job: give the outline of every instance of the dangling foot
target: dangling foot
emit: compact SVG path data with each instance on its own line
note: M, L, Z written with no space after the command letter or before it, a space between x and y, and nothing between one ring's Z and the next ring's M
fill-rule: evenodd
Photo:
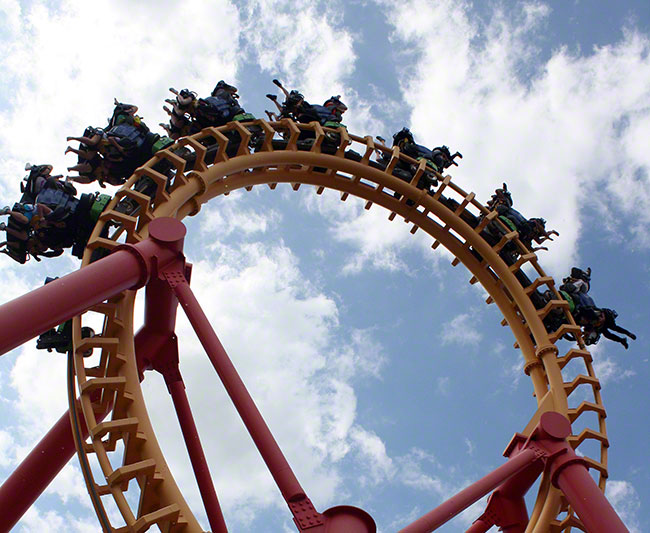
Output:
M627 339L623 339L621 342L621 344L625 347L626 351L628 348L628 344Z

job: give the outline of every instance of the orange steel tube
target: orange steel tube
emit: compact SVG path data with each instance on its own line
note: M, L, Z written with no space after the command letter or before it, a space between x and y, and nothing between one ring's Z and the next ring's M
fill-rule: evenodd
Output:
M172 287L181 305L236 408L284 498L288 502L295 501L305 497L305 493L297 479L232 363L215 333L192 291L187 283L180 283Z
M448 521L502 483L507 479L521 471L540 458L534 450L528 449L519 453L507 462L451 498L414 522L401 530L400 533L430 533Z

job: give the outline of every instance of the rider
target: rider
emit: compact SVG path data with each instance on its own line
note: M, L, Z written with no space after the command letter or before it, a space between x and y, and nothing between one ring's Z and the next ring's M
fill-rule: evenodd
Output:
M414 142L414 138L411 132L408 128L404 127L400 131L393 135L393 146L398 146L401 152L419 161L424 159L428 167L441 174L447 167L458 164L453 160L457 157L463 158L461 153L457 152L453 156L450 152L448 147L444 145L431 150Z
M331 116L323 125L326 127L337 127L341 126L346 127L341 123L342 119L342 116L348 108L340 99L340 94L335 96L332 96L324 102L323 106L328 110Z
M438 182L436 173L440 173L446 168L455 163L454 158L463 156L458 152L452 156L446 146L439 147L432 150L415 143L413 135L408 127L404 127L393 135L392 147L399 147L400 152L418 161L424 160L428 171L423 173L416 186L431 193L431 186L436 187ZM393 175L405 181L410 182L417 171L417 166L400 158L394 166ZM391 160L392 154L382 151L377 163L387 166ZM400 198L401 194L395 193L395 197ZM411 199L406 202L412 204Z
M340 100L340 95L330 97L325 101L323 105L314 105L310 104L303 99L300 106L297 111L297 120L302 123L317 122L324 127L337 128L341 126L346 127L341 122L343 113L347 110L347 106Z
M238 101L239 97L236 87L228 84L221 79L216 85L212 92L210 97L199 99L197 105L194 118L198 127L197 131L210 126L221 126L231 121L239 121L244 122L256 119L252 114L248 113L240 106Z
M85 245L98 218L111 197L100 193L82 194L80 198L76 197L76 189L69 183L60 180L58 176L50 176L51 165L27 166L31 171L25 184L21 184L22 198L11 209L6 208L0 212L9 216L8 224L2 224L1 229L7 232L6 248L1 251L22 264L31 256L40 261L39 256L50 257L60 255L64 248L71 247L74 256L81 258Z
M88 127L82 137L69 137L68 140L78 140L81 144L78 150L69 147L66 152L72 151L80 155L80 163L68 170L78 170L81 176L70 179L83 183L89 183L97 178L101 185L105 181L113 185L122 184L135 170L159 150L163 149L172 144L173 140L168 137L153 133L136 113L138 109L135 105L118 102L115 98L115 108L105 129Z
M500 219L510 230L518 232L519 239L526 248L532 251L542 249L546 250L545 246L533 248L533 241L540 244L546 240L552 240L551 234L559 235L556 230L546 231L545 227L546 221L541 218L533 218L527 219L518 211L513 208L513 202L511 194L507 189L507 185L503 182L503 188L496 189L490 200L487 204L488 209L495 210L498 214Z
M608 330L611 330L626 335L633 340L636 340L636 335L616 324L616 319L618 315L615 310L607 308L601 308L602 313L598 323L597 331L602 334L605 338L622 344L627 350L628 348L627 338L617 336Z
M66 322L41 334L37 340L37 349L45 349L49 352L55 350L60 353L65 353L72 349L72 320L67 320ZM95 334L93 329L89 327L81 327L81 338L94 337ZM92 348L83 353L84 358L92 355ZM45 285L59 278L46 277Z
M570 309L577 323L581 325L586 326L596 321L599 315L599 309L597 308L593 299L588 293L590 287L591 275L591 267L584 271L577 267L572 267L570 276L565 277L562 284L558 289L563 298L569 302Z

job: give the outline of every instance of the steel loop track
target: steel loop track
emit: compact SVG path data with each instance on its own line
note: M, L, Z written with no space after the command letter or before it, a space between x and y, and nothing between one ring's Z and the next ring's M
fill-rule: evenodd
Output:
M390 221L399 217L411 225L411 233L421 230L432 236L434 250L441 244L454 256L453 265L461 263L471 272L470 284L480 283L489 295L487 304L496 303L512 331L524 360L524 372L531 377L538 407L523 433L530 432L543 412L554 410L566 415L581 432L569 438L573 448L580 448L592 468L598 472L600 489L604 490L607 474L607 450L606 415L590 355L580 337L578 347L560 355L555 343L566 333L580 334L551 277L542 270L536 255L523 246L515 232L508 233L493 247L478 234L490 221L501 222L479 202L445 176L433 196L414 187L425 168L423 160L410 184L390 174L399 159L418 164L395 149L375 144L372 138L349 135L345 129L324 129L315 123L298 125L288 120L270 123L259 119L254 124L264 133L254 153L248 146L252 133L239 122L204 130L157 154L128 180L104 211L86 249L82 265L88 265L93 250L100 248L110 250L125 242L134 244L147 237L149 221L166 215L180 219L197 214L203 204L215 197L265 184L274 190L278 183L289 183L295 191L303 184L314 186L318 195L326 188L340 191L342 201L351 195L364 199L366 210L375 204L388 209ZM75 394L80 394L80 401L71 405L79 423L86 423L91 435L85 442L76 441L81 462L99 464L102 479L95 479L91 469L86 469L86 482L101 523L109 523L112 532L143 532L155 524L162 532L202 532L201 528L178 489L157 442L145 406L134 355L133 328L134 291L126 291L118 297L96 306L74 321L74 370L77 377ZM557 489L543 476L527 532L557 532L584 529ZM100 336L80 339L81 322L94 313L102 316L104 325ZM529 296L537 288L549 288L555 297L544 309L536 309ZM566 314L566 324L548 333L541 320L556 309ZM498 252L509 242L520 248L520 257L512 266L505 263ZM111 497L122 515L123 525L113 526L103 503ZM386 170L370 160L377 149L392 156ZM95 414L113 405L112 420L98 424ZM525 289L515 275L524 268L533 283ZM476 228L467 223L467 213L485 216ZM136 216L125 215L117 204L138 206ZM242 140L235 154L227 155L234 145L229 143L236 131ZM139 488L139 501L135 510L130 506L134 484ZM301 130L313 131L313 142L298 141ZM561 371L569 364L576 378L565 382ZM141 193L142 183L156 184L155 193ZM570 407L571 396L590 399ZM337 147L327 140L333 135L341 136ZM87 359L81 354L91 347L96 355ZM584 451L588 442L597 452Z

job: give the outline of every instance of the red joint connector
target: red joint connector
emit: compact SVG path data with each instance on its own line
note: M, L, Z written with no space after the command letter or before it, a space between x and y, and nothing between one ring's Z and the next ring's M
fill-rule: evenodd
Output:
M144 253L133 244L122 244L115 248L112 253L119 251L124 251L135 257L140 268L140 275L137 283L129 288L132 290L137 290L145 286L149 280L151 267Z
M551 481L554 487L560 488L558 482L560 474L569 466L575 464L579 464L583 466L588 470L589 466L586 460L577 455L571 450L565 450L564 453L557 454L553 459L550 466L550 471Z

